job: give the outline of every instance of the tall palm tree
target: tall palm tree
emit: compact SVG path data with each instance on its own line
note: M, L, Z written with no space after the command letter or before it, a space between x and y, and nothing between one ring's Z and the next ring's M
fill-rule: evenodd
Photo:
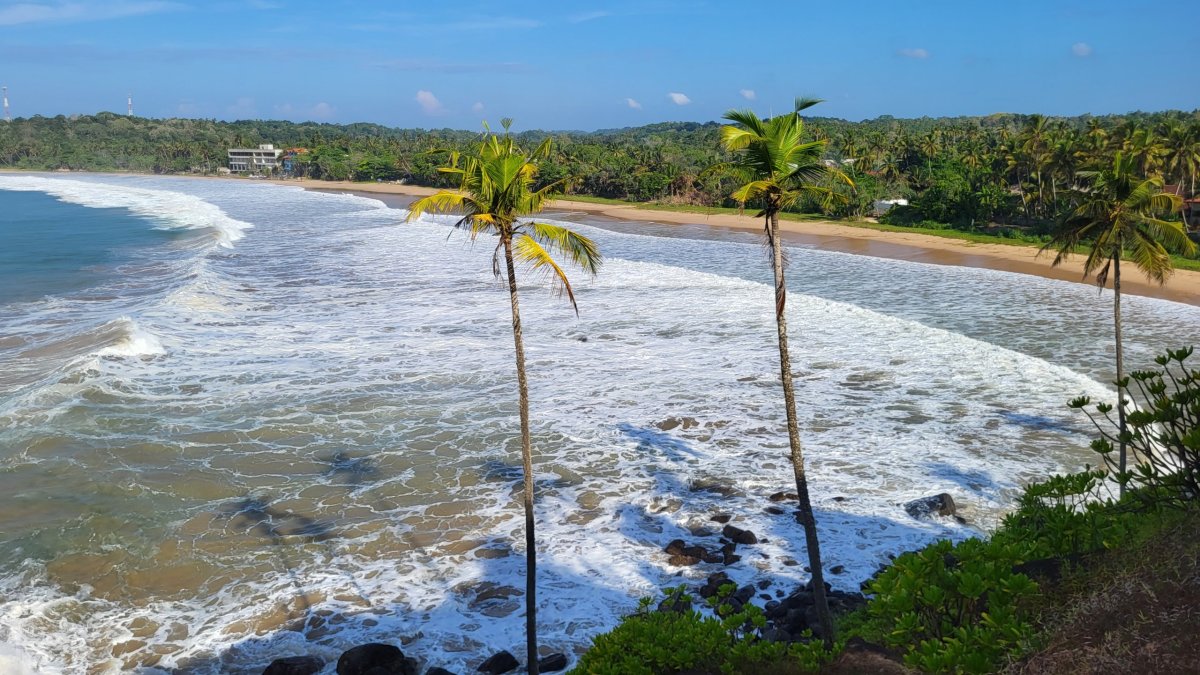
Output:
M524 219L541 211L549 198L564 185L565 179L535 189L539 161L549 155L551 139L546 139L533 153L527 153L517 146L508 132L512 120L504 119L504 136L489 134L480 144L476 154L467 157L463 167L458 166L459 155L451 154L451 166L440 168L440 172L457 176L460 181L458 191L442 191L414 202L410 207L409 221L427 212L461 214L456 226L467 230L473 242L480 234L495 235L498 240L492 259L493 272L498 279L506 277L510 297L519 402L527 572L526 579L526 632L528 673L538 674L536 624L536 561L534 507L534 490L527 381L515 266L517 262L526 264L532 271L545 273L557 290L565 294L578 314L578 309L568 276L550 253L560 253L589 274L597 273L603 258L592 240L563 226Z
M1162 191L1162 181L1159 177L1143 178L1137 171L1137 159L1118 150L1110 167L1097 171L1080 171L1077 175L1088 184L1077 192L1077 203L1052 240L1042 250L1058 249L1052 265L1058 266L1082 243L1089 248L1084 267L1084 278L1096 272L1096 282L1103 289L1111 271L1114 291L1114 321L1119 448L1118 463L1120 473L1124 474L1127 467L1125 395L1127 381L1124 373L1121 316L1121 261L1127 252L1130 261L1150 280L1163 284L1174 270L1168 248L1187 254L1195 253L1196 246L1188 237L1181 223L1161 219L1156 216L1181 208L1179 196ZM1124 494L1124 478L1119 491Z
M721 144L736 156L732 161L714 166L711 170L736 177L742 184L730 196L744 206L748 201L761 204L768 244L772 255L779 354L791 458L799 505L798 514L805 531L806 546L812 575L811 583L822 635L827 645L832 645L833 629L827 601L815 519L809 494L796 409L785 312L786 293L784 249L779 237L779 212L806 197L815 196L824 201L837 196L828 188L817 183L830 175L853 185L840 171L827 167L821 160L828 141L804 141L804 124L799 112L821 101L810 99L796 99L794 112L763 120L750 110L731 110L723 116L736 124L721 127Z

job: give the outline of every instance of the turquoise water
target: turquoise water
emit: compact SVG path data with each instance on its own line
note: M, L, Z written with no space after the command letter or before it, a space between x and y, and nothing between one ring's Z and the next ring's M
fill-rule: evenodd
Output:
M156 229L152 221L134 215L126 208L92 208L63 202L48 194L37 192L17 192L0 190L0 213L4 214L0 224L0 305L75 292L103 284L121 273L121 266L135 261L146 249L163 245L179 237L179 233Z

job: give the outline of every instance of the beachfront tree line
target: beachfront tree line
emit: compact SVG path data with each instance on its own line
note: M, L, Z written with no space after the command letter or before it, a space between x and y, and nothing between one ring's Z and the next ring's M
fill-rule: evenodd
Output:
M806 116L810 138L826 142L824 158L853 179L853 188L836 180L825 184L844 198L839 200L803 199L786 209L842 217L871 216L879 199L906 198L911 206L893 211L885 220L898 225L925 225L1044 235L1072 208L1071 188L1079 187L1077 173L1108 168L1118 152L1131 159L1139 175L1158 178L1184 197L1195 195L1200 185L1200 110L1066 118L1005 114L983 117L899 119L885 117L859 122ZM430 149L471 147L479 134L470 131L395 129L373 124L340 125L273 121L156 120L103 113L94 116L21 118L0 127L0 168L142 171L160 173L214 173L226 165L226 149L265 143L308 150L295 158L294 174L319 179L366 181L399 181L434 187L451 186ZM513 136L530 148L550 136L557 152L540 163L540 176L549 181L575 176L572 193L633 201L706 206L734 206L732 178L706 172L707 167L731 159L720 143L720 123L661 123L641 127L593 132L524 132Z
M412 203L408 220L415 220L427 212L456 214L455 227L465 229L473 242L480 234L497 237L491 265L497 278L508 282L517 379L523 483L522 495L526 554L526 660L528 672L538 674L535 484L528 390L515 263L523 263L531 273L543 272L579 312L569 278L551 253L559 253L591 275L598 273L603 257L594 242L568 228L533 220L552 196L578 178L556 177L549 181L539 172L552 156L550 138L543 139L534 152L525 152L509 132L512 121L505 119L503 136L488 133L469 152L442 151L449 163L438 171L458 180L455 190L444 190ZM729 195L739 206L758 206L771 258L781 381L792 474L797 488L797 519L803 527L819 634L827 650L834 649L834 627L826 595L817 524L811 502L795 400L786 315L786 258L779 228L779 213L807 199L827 205L849 202L843 189L855 187L841 164L824 161L828 139L806 137L802 112L820 101L797 98L793 112L763 120L750 110L728 112L724 117L733 124L720 127L720 145L730 159L709 165L701 175L725 177L737 186ZM1111 274L1114 285L1114 313L1120 453L1117 471L1122 493L1129 479L1126 464L1126 387L1122 359L1120 300L1120 262L1127 258L1149 278L1163 284L1173 269L1166 246L1190 255L1196 252L1181 223L1161 219L1179 209L1180 197L1163 191L1160 177L1145 177L1133 157L1118 150L1110 167L1075 172L1062 188L1068 209L1045 249L1056 250L1055 265L1082 249L1088 251L1084 270L1103 287Z

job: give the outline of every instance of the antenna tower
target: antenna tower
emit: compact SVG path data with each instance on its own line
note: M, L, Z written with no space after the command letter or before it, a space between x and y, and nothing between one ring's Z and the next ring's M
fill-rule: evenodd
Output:
M11 115L7 93L7 86L2 87L3 95L3 106L4 118L5 122L11 122Z
M132 94L130 93L127 99L127 116L133 116L133 109Z

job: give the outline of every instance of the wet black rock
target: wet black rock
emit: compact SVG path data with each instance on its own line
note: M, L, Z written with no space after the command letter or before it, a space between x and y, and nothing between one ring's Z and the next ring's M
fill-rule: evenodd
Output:
M517 659L510 653L506 651L502 651L486 659L477 669L477 672L485 673L491 675L498 675L509 672L516 669L519 665Z
M729 514L722 513L713 515L709 520L722 524L728 523L733 517Z
M379 643L369 643L351 649L343 653L339 658L336 669L337 675L417 675L417 668L415 660L406 657L397 646Z
M829 572L832 574L839 575L843 573L845 569L843 565L834 565L829 568Z
M773 515L783 515L785 512L785 510L781 508L774 506L764 508L766 513Z
M682 539L674 539L664 549L665 552L671 555L683 555L686 544Z
M701 598L707 599L716 595L719 591L720 587L731 582L728 576L725 572L717 572L707 577L705 584L697 591Z
M321 670L325 664L323 660L314 656L296 656L276 659L263 671L263 675L313 675Z
M564 670L568 664L568 659L566 655L561 653L553 653L538 660L538 668L540 672L554 672Z
M769 500L776 503L786 501L797 501L799 496L795 493L787 492L778 492L770 495Z
M924 497L904 504L905 511L911 516L918 519L930 517L935 514L942 516L953 516L956 512L956 506L952 497L947 493Z
M753 545L758 543L757 537L751 530L743 530L731 525L726 525L722 532L725 537L738 544L749 545Z
M425 675L456 675L452 672L440 667L433 667L426 671Z
M668 560L668 564L675 566L692 566L701 562L701 558L683 555L671 555Z

